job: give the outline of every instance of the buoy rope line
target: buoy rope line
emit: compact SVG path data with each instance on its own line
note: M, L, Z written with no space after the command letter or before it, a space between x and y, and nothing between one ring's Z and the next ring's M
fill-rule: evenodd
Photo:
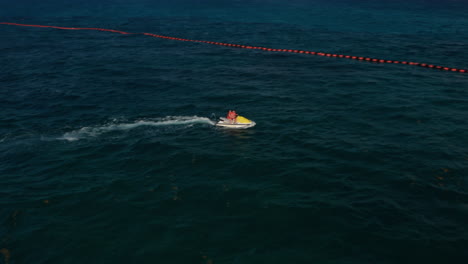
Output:
M341 58L355 60L365 62L410 65L453 72L468 73L468 69L462 69L447 67L425 63L403 61L380 59L357 56L338 54L310 51L287 49L278 49L254 46L226 43L201 40L194 40L160 35L149 33L133 33L116 30L100 28L87 28L67 27L63 27L43 25L22 24L5 22L0 22L0 24L18 26L29 27L50 28L66 30L87 30L104 31L122 34L140 34L153 37L180 41L202 43L237 48L259 50L271 52L294 53L336 58Z

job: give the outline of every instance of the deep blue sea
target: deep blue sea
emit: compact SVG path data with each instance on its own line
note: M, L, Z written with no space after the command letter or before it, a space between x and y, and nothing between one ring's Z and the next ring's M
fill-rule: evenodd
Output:
M79 31L0 25L0 264L162 263L167 264L284 264L468 263L468 75L405 65L380 64L299 54L276 53L97 31ZM274 0L200 1L192 0L12 1L0 0L0 22L76 27L100 27L137 33L144 32L184 38L287 49L297 49L427 63L468 70L468 1L432 0L380 1L336 0L284 1ZM216 128L213 123L230 109L258 123L254 128L236 131Z

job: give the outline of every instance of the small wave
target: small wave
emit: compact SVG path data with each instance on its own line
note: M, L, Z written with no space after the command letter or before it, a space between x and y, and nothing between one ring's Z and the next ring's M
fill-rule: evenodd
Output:
M170 126L185 125L192 126L195 124L203 124L216 125L213 121L208 118L204 117L192 116L169 116L164 118L153 120L138 120L131 123L115 123L102 126L94 127L84 127L80 129L65 133L62 137L58 138L58 139L70 141L75 141L87 137L95 137L107 132L116 131L121 131L130 130L142 126L151 126L155 127L164 126Z

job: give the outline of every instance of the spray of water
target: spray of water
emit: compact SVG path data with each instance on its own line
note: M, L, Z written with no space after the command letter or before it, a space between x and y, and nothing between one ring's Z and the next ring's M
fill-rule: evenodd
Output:
M133 122L123 123L115 123L103 125L104 126L85 127L65 133L60 139L70 141L75 141L83 138L90 137L96 137L102 134L114 131L124 131L133 129L138 127L145 126L159 127L164 126L180 126L182 125L191 126L195 124L203 124L214 125L215 123L210 119L205 117L191 116L168 116L168 117L152 120L137 120Z

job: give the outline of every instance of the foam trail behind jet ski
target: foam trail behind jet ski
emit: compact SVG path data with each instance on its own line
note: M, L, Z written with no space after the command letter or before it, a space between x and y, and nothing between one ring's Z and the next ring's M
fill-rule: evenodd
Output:
M203 124L216 125L213 121L208 118L204 117L192 116L169 116L162 119L156 120L138 120L134 122L128 123L122 123L110 124L102 126L92 127L84 127L80 129L69 132L67 132L61 137L58 139L73 141L88 137L95 137L108 132L117 131L121 131L130 130L142 126L151 126L155 127L164 126L190 125L197 124Z

